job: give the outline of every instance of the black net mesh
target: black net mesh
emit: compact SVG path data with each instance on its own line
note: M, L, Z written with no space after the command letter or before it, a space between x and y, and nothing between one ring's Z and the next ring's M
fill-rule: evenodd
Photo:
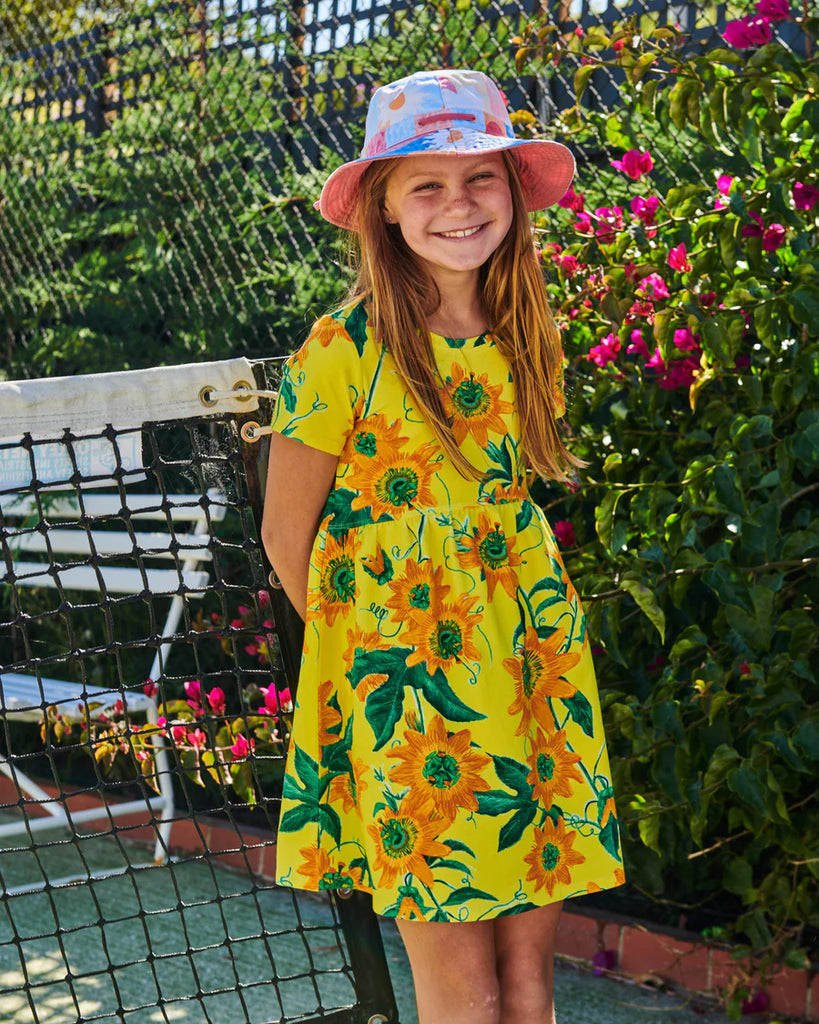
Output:
M77 1021L227 1021L366 1020L377 1010L392 1014L391 991L374 915L358 895L334 901L273 886L276 823L292 699L281 651L293 664L300 637L282 624L289 614L280 592L269 592L257 531L263 446L242 441L240 416L219 415L143 425L140 430L66 431L58 442L31 437L0 442L0 679L3 713L0 758L0 1019L18 1024ZM255 367L264 388L265 367Z

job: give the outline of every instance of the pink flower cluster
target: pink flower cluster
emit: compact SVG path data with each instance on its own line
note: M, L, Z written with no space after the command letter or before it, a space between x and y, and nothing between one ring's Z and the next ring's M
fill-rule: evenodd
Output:
M610 161L611 165L616 169L621 171L633 180L637 180L644 174L648 173L652 170L654 165L652 157L648 151L629 150L624 155L622 159Z
M760 0L756 5L756 13L730 22L726 26L723 38L730 47L744 49L764 45L771 41L772 34L770 25L772 21L780 21L790 17L790 5L788 0Z

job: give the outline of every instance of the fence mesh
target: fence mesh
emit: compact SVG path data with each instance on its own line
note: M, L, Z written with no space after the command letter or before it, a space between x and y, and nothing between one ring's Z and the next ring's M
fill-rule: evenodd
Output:
M519 120L518 131L549 133L556 114L573 102L572 82L582 59L572 38L630 16L643 31L660 24L679 24L695 47L719 44L726 18L745 11L744 3L578 2L540 4L534 0L396 3L379 0L326 0L299 4L222 0L78 5L41 1L6 6L0 17L0 258L0 366L12 377L132 367L237 354L264 357L291 349L311 320L338 301L345 279L345 259L335 229L323 222L312 206L326 172L358 151L367 103L373 86L420 68L465 65L489 72L503 85L512 108L535 118ZM579 162L579 187L605 189L610 158L622 154L596 122L570 140ZM658 189L678 182L680 164L701 161L685 132L670 125L656 159ZM611 110L621 102L622 69L598 68L591 77L583 101L589 112ZM555 31L517 66L515 54L539 26L552 24ZM793 22L782 22L776 30L794 33L793 46L804 45Z
M11 438L3 416L0 447L0 694L2 701L0 757L0 1018L15 1024L56 1024L61 1021L172 1022L366 1021L377 1011L397 1020L375 917L358 893L332 901L273 886L276 821L292 700L282 653L293 663L300 638L288 629L282 595L269 592L258 537L261 453L240 438L241 416L216 415L144 424L139 430L113 428ZM256 366L257 381L265 388L269 364Z

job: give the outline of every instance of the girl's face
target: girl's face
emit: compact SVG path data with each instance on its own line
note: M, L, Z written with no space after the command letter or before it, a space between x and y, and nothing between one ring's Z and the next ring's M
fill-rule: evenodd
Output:
M481 155L463 156L426 155L402 158L388 177L383 214L399 226L406 244L423 261L438 286L460 286L477 279L477 271L498 247L508 232L513 220L513 209L506 168L500 152Z

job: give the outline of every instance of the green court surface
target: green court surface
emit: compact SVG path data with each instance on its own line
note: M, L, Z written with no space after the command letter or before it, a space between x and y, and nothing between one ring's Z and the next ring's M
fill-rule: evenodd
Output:
M327 902L319 897L254 886L249 877L224 870L202 858L43 892L9 895L15 886L76 871L116 869L124 863L122 847L112 838L69 840L63 832L42 833L37 841L49 844L35 854L20 849L0 851L0 877L4 892L0 922L0 1020L6 1024L73 1024L79 1020L142 1024L184 1021L188 1024L263 1024L312 1016L354 1002L348 962ZM555 985L559 1021L574 1024L638 1024L661 1021L665 1024L728 1024L723 1015L697 1013L680 998L584 973L558 963ZM417 1024L409 967L394 923L381 924L402 1024ZM145 852L128 850L132 863L146 862Z

